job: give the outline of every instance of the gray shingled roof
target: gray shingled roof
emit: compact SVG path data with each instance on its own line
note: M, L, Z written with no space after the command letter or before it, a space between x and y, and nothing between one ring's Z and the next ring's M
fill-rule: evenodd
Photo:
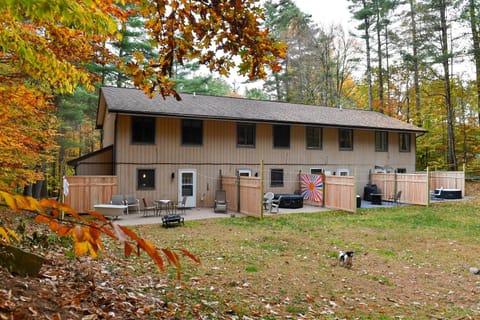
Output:
M196 95L190 94L181 94L182 101L177 101L170 96L165 100L157 95L151 99L140 90L127 88L101 87L101 92L109 112L128 114L144 114L168 117L207 119L264 123L312 125L335 127L342 127L416 132L421 133L426 131L420 128L377 112L363 110L345 109L278 102L226 97Z

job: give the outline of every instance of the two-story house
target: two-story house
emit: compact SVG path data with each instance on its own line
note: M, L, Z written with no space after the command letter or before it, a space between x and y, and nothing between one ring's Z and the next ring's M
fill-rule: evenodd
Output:
M76 175L118 175L118 192L124 194L136 193L139 198L179 200L184 196L188 197L187 205L191 207L213 206L215 190L221 187L221 175L261 175L263 161L264 190L279 193L292 193L299 188L298 173L319 173L356 176L359 194L376 166L392 168L400 172L415 172L415 148L416 136L425 132L420 128L377 112L225 97L181 94L182 101L157 96L151 99L140 90L123 88L103 87L100 92L97 121L97 126L102 132L102 149L69 162L76 167Z

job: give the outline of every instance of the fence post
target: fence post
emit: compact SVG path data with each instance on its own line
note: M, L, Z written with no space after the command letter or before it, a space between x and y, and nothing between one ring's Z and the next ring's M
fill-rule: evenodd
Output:
M260 198L261 198L259 202L260 204L260 218L263 219L264 217L264 204L263 206L264 198L264 160L261 160L260 169Z
M325 194L326 186L326 176L324 172L321 173L322 177L322 207L325 207L326 199L326 192Z
M430 173L428 165L426 169L427 175L427 186L426 190L427 202L427 207L431 206L430 205L430 184Z
M355 165L353 175L354 179L353 184L353 191L354 189L353 196L354 200L353 198L354 203L353 207L354 209L354 213L358 212L357 211L357 168Z
M241 213L240 212L240 180L240 175L239 171L237 171L236 176L237 195L237 212Z

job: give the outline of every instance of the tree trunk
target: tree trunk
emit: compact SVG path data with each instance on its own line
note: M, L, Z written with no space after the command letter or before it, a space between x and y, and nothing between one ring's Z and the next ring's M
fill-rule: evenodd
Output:
M384 101L383 68L382 49L381 34L382 22L381 20L380 9L378 6L378 2L376 2L376 14L377 46L378 69L378 81L379 111L384 114Z
M412 37L412 44L413 64L414 80L415 102L415 123L420 126L422 125L421 120L420 114L421 106L420 87L419 82L419 74L418 43L417 36L416 19L415 21L416 14L416 10L415 6L416 6L415 0L409 0L410 8L411 27Z
M371 68L371 60L370 53L371 55L370 40L370 36L369 32L370 24L369 17L365 16L364 20L365 28L366 53L367 63L367 68L366 73L367 77L368 95L368 108L369 110L373 110L372 101L372 89ZM366 8L367 6L366 0L362 0L363 7Z
M478 29L477 20L478 19L476 11L476 0L469 0L469 9L471 29L472 33L473 47L473 55L475 63L476 75L477 104L478 121L478 125L480 125L480 33Z
M445 99L447 115L447 165L449 170L457 170L457 164L455 146L454 122L455 118L454 112L451 100L450 73L449 68L448 33L448 27L446 19L446 5L445 0L440 0L439 3L441 35L442 55L442 64L444 71L444 75Z

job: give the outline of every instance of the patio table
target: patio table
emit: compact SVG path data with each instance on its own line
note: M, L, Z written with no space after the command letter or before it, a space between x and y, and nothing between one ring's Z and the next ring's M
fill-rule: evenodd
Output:
M173 201L166 199L163 199L159 200L155 200L156 206L157 204L157 209L158 215L161 215L161 211L164 210L167 215L169 214L173 214L175 210L175 204Z

